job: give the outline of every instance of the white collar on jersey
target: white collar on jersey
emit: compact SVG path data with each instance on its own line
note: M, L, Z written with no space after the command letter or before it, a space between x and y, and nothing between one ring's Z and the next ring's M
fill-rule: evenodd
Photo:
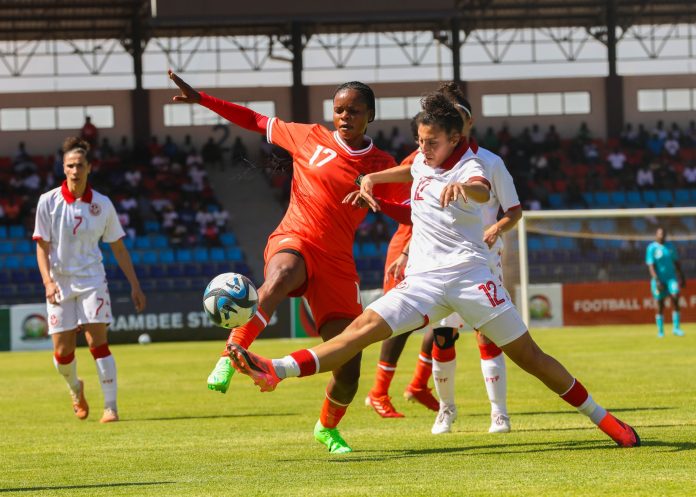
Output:
M349 155L354 156L359 156L364 155L371 151L373 147L373 143L371 138L364 134L364 138L368 140L369 144L365 148L356 150L353 149L345 143L345 142L340 136L337 131L334 131L332 135L335 140L343 150L345 150Z

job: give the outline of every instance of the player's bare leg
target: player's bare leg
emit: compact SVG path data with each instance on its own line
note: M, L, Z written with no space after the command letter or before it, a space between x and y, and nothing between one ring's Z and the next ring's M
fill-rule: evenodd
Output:
M528 331L521 336L502 348L506 355L524 370L538 378L550 389L556 393L586 416L621 447L634 447L640 445L640 438L632 427L620 421L602 407L598 405L580 382L575 378L555 359L542 351L532 338ZM497 319L505 318L504 313L482 327L483 333L490 324Z
M62 375L68 385L72 399L72 405L75 416L79 419L83 420L87 418L89 413L89 407L84 395L84 385L81 379L77 375L77 361L75 357L76 341L77 329L51 334L53 343L54 355L53 361L58 373Z
M478 331L475 331L476 340L478 345L481 359L481 368L487 393L491 406L491 424L489 428L489 433L508 433L511 429L510 420L507 409L506 394L507 385L506 370L506 366L503 351L484 335Z
M287 295L304 284L307 276L306 266L303 258L295 253L279 252L271 257L266 266L266 277L264 283L258 288L259 302L257 313L250 322L243 326L231 330L226 344L234 343L238 344L247 349L255 339L267 325L270 317L282 301L287 298ZM223 393L227 392L234 371L232 367L226 347L216 365L207 380L208 388Z
M408 339L411 333L407 333L388 339L382 342L379 361L376 372L374 383L365 400L365 405L373 408L378 415L384 418L399 418L404 417L402 413L397 412L392 403L389 394L389 389L396 369L397 363L402 353Z
M342 365L332 371L332 377L326 389L326 396L323 403L319 419L316 424L314 430L315 439L326 446L331 453L345 453L353 451L340 434L337 426L345 414L357 391L360 377L361 353L359 353ZM330 320L321 326L319 333L323 340L327 341L341 334L350 324L351 320L347 319Z

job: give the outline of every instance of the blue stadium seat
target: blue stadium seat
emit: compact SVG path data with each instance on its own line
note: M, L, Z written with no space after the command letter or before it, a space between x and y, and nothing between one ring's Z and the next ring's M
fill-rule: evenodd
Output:
M640 194L641 193L637 191L633 190L627 192L626 197L626 201L627 207L643 207L644 203Z
M169 244L168 238L164 235L160 234L156 234L151 237L151 243L153 248L160 249L168 248Z
M21 256L21 267L28 269L36 269L38 272L38 265L36 256L33 254L25 254Z
M134 239L128 236L127 236L122 239L125 246L129 251L133 249L135 244Z
M689 190L685 189L677 189L675 192L675 205L680 206L688 206L692 204L691 198Z
M361 250L360 245L358 242L354 242L353 245L353 256L356 260L357 259L360 257L361 257Z
M111 250L107 248L102 250L102 257L103 257L102 261L105 266L112 266L117 264L116 260ZM131 259L133 259L133 254L131 251Z
M173 263L175 262L175 258L174 251L171 249L166 249L159 251L159 259L161 263L168 264Z
M560 248L559 239L556 237L547 236L543 238L543 247L546 249L555 249Z
M223 245L228 246L235 246L237 245L237 241L236 237L233 233L229 232L225 232L220 234L220 240Z
M11 255L7 255L5 258L4 265L4 269L20 269L21 265L21 261L19 257L19 256L12 254Z
M171 265L167 264L163 264L154 264L150 266L150 277L152 278L167 277L167 268Z
M142 252L142 256L140 262L143 264L156 264L159 260L159 255L157 251L151 250L147 250ZM133 252L134 255L140 252Z
M594 205L598 207L604 208L609 207L610 203L609 193L601 191L594 194Z
M588 192L584 192L583 194L582 192L583 197L587 203L588 205L592 206L594 203L594 198L592 193Z
M661 205L665 206L668 204L673 204L674 202L674 198L671 191L666 189L662 189L657 191L657 197L658 201Z
M227 247L226 252L227 260L233 262L238 261L242 261L244 257L241 249L237 247Z
M9 228L9 237L12 238L25 238L26 236L26 231L23 225L11 225Z
M199 263L206 262L209 260L209 253L207 248L205 247L196 247L193 251L193 259L194 261Z
M369 259L361 257L356 259L356 267L359 272L367 271L369 267Z
M190 263L183 266L184 275L190 278L198 277L202 274L203 268L201 263Z
M184 267L185 263L174 263L165 266L165 273L167 277L177 278L181 278L185 274Z
M554 209L561 209L563 206L563 198L562 194L558 193L551 193L548 197L549 203L551 208Z
M158 221L154 220L147 220L144 224L144 228L147 234L148 233L156 233L160 231L160 224Z
M9 241L4 240L0 241L0 254L12 254L14 251L14 245L12 241Z
M0 239L3 239L8 237L8 231L6 226L2 225L1 227L0 225Z
M613 206L618 207L626 206L627 202L626 193L622 191L615 191L609 193L610 202Z
M135 239L135 248L144 250L152 248L151 239L147 236L140 236Z
M378 245L372 242L364 242L361 246L361 252L363 257L377 257L379 254Z
M643 200L645 204L651 204L656 205L658 202L657 193L656 195L655 191L649 190L644 190L642 196ZM645 206L648 207L648 205Z
M189 249L177 249L176 252L176 261L179 262L184 263L191 262L193 259L193 254L191 250Z
M389 245L389 242L384 241L379 244L379 250L380 254L382 257L386 257Z
M537 251L542 249L543 245L541 239L538 237L529 237L528 240L528 249L531 251Z
M210 261L217 262L221 262L225 260L225 252L223 248L219 247L214 247L210 249Z

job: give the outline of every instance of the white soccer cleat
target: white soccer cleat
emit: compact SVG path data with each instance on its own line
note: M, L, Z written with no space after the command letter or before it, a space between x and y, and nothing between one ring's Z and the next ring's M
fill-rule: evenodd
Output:
M457 417L457 409L455 405L450 405L442 404L439 410L434 424L431 429L431 433L435 435L447 433L450 433L452 425Z
M500 413L496 413L491 415L491 424L488 431L490 433L507 433L511 431L511 427L510 420L509 416Z

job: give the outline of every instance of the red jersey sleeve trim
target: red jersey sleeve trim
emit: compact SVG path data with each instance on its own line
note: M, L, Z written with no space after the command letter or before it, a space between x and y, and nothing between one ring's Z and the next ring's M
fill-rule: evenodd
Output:
M396 221L400 224L408 225L412 225L411 214L411 208L410 204L404 204L390 201L379 198L377 200L383 213Z
M38 236L33 236L32 239L34 241L43 241L43 238L42 237L37 235Z
M229 121L245 129L262 134L266 134L266 127L269 117L259 114L248 108L210 96L201 91L200 105L210 109Z
M481 176L475 176L468 178L467 182L474 181L479 181L485 184L489 190L491 189L491 185L489 181L485 177Z
M511 207L505 211L504 211L505 213L521 209L521 205L519 204L516 205Z

